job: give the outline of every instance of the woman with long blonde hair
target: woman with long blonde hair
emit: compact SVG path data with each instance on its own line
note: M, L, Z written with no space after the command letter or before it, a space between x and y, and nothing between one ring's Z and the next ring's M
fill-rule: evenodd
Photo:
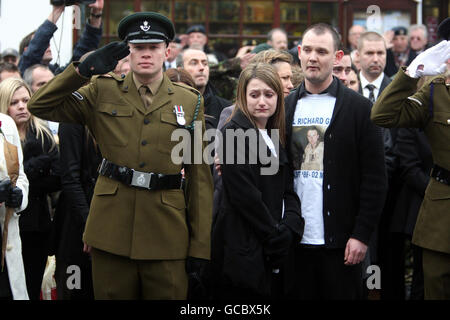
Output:
M31 300L39 300L42 280L50 248L50 240L52 225L47 197L50 193L60 190L59 161L58 148L51 132L44 121L35 117L28 112L27 104L31 96L31 90L22 79L14 78L9 78L0 83L0 112L9 115L14 121L18 130L23 151L23 166L29 181L29 188L28 205L21 215L19 221L22 250L28 294Z
M247 66L240 75L237 90L236 106L229 121L221 131L222 142L219 146L222 162L223 197L219 211L213 221L211 258L212 262L213 293L216 298L257 298L265 297L280 298L286 294L286 283L291 276L288 270L288 257L294 242L299 241L303 232L304 222L301 217L299 200L293 189L293 171L290 167L286 152L284 102L283 89L279 75L273 66L265 63L254 63Z

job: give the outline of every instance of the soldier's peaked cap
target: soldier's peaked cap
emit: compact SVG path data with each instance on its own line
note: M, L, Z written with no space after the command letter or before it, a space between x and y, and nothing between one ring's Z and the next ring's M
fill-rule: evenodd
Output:
M140 12L129 15L121 20L118 27L118 34L120 39L133 43L150 43L169 42L173 40L175 35L175 30L171 21L165 16L155 12Z

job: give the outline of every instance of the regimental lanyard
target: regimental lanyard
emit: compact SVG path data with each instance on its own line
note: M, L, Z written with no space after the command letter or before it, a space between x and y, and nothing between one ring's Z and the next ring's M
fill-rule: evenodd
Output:
M184 126L186 123L186 121L184 115L183 107L180 105L175 105L174 107L174 111L176 115L177 121L177 122L180 126Z

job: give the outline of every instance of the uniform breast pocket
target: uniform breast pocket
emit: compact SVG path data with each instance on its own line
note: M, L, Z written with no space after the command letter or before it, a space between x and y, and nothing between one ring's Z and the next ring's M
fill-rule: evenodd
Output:
M173 141L171 137L175 130L184 130L184 132L181 132L182 136L186 138L190 136L189 131L178 125L176 116L174 112L165 111L167 112L161 112L161 116L159 125L158 136L158 150L163 153L171 154L173 148L182 141L181 139ZM185 116L186 125L190 123L189 120Z
M133 111L132 107L125 105L121 105L110 103L101 103L98 108L98 112L96 122L96 137L102 144L123 147L128 145L128 135L127 130L131 129L133 125L132 121Z

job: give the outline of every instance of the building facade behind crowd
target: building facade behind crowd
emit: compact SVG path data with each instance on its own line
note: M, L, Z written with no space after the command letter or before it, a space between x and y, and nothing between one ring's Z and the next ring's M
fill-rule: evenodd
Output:
M302 203L301 213L305 220L305 232L295 253L295 266L306 257L311 258L311 265L320 266L322 261L327 261L351 283L340 292L337 284L327 278L322 287L314 287L315 281L310 269L304 269L305 278L295 275L294 287L311 288L298 291L296 298L331 298L336 297L363 298L364 269L370 263L378 263L385 275L383 289L387 299L404 298L403 267L398 267L406 260L400 253L405 243L405 238L392 238L392 229L411 236L415 223L414 213L408 222L410 227L404 227L405 221L395 224L400 201L396 196L405 185L407 169L402 164L403 150L400 143L412 139L413 133L402 132L402 139L397 146L396 131L382 129L383 164L373 165L379 158L379 152L366 164L367 156L350 157L353 162L374 171L386 167L386 177L397 176L394 184L391 179L387 190L380 178L372 187L374 191L370 199L365 196L365 186L362 182L358 194L366 200L352 208L373 203L373 212L360 212L351 232L336 222L337 217L343 217L340 209L330 209L337 193L355 188L352 182L333 187L333 181L339 176L329 155L339 144L340 139L345 139L337 128L342 125L342 95L360 105L363 110L352 110L363 123L368 119L365 113L367 100L359 100L343 87L349 87L374 103L397 71L411 64L415 57L429 47L427 29L422 25L392 28L391 36L367 33L364 27L355 24L348 31L348 51L340 43L335 31L321 25L305 31L298 47L292 46L290 52L299 61L301 77L307 78L296 86L290 85L284 95L291 97L286 99L287 130L290 143L289 152L294 173L295 189ZM189 72L199 93L198 102L202 99L206 128L216 128L222 111L234 102L239 75L258 50L290 50L289 36L281 27L268 31L266 43L242 49L235 58L227 59L225 54L211 47L204 24L187 27L186 33L163 39L170 51L161 59L163 71L178 66ZM23 77L33 93L66 68L50 64L52 54L48 45L62 11L56 6L49 17L37 30L22 41L19 55L13 48L2 51L3 62L0 66L0 79ZM101 15L102 7L93 7L83 35L75 47L73 61L77 61L85 53L98 47L102 32ZM127 82L127 88L144 85L135 77L140 66L133 65L132 55L126 55L124 48L110 48L124 55L117 64L113 78L120 83L126 82L128 70L132 70L132 82ZM328 123L305 126L300 120L311 115L308 107L316 97L319 104L328 105L327 114L319 115ZM147 92L138 92L145 106L151 106L161 87L161 82L149 82ZM75 231L72 237L74 254L89 271L92 265L84 259L90 255L82 252L80 233ZM74 132L85 137L91 153L100 158L97 141L85 127L79 126ZM124 256L123 252L97 243L103 250L93 249L99 265L97 272L103 271L104 252ZM97 196L84 190L84 209L77 209L82 218L78 220L79 231L84 228L91 197ZM64 268L72 261L63 253L61 245L60 252L59 284L64 284ZM106 57L104 51L97 52L82 68L82 73L86 65L97 66L100 60ZM316 60L310 53L326 47L329 57L324 61ZM346 258L346 264L353 265L352 272L346 273L336 258L342 253ZM142 158L133 168L143 173L149 162ZM59 227L67 226L67 214L60 213ZM327 86L324 81L314 84L318 74L332 80ZM421 260L420 247L415 247L414 264ZM323 46L308 38L307 32L323 40ZM49 121L45 125L57 133L59 124ZM134 21L135 25L129 29L145 27L144 21ZM216 85L215 79L227 79L229 85ZM67 291L61 290L60 296L69 299L74 298ZM111 163L107 168L125 167L123 163ZM92 288L86 295L80 294L81 298L93 298ZM140 141L142 148L149 143L148 138ZM36 288L31 295L29 288L28 297L36 299ZM421 268L417 265L415 275L420 278ZM312 205L321 199L325 207ZM89 178L92 183L97 177L93 171ZM389 190L387 200L383 200L383 191ZM29 260L24 253L25 272ZM97 296L112 297L109 293L103 292ZM175 124L179 125L180 116L176 113ZM376 136L375 129L365 139ZM319 272L325 273L330 270L320 267ZM85 150L80 139L75 143ZM289 77L294 77L294 64ZM110 114L120 117L115 109ZM82 163L81 155L74 163ZM373 43L384 44L374 48ZM123 284L118 283L116 288L122 288ZM395 288L389 286L393 283L398 283ZM350 214L356 214L353 209L349 209ZM309 174L319 176L315 180ZM85 252L91 249L85 244ZM86 75L91 75L90 71L84 71ZM357 126L348 122L346 126ZM418 141L424 137L415 136ZM201 259L198 265L205 265ZM317 93L318 86L323 90ZM80 173L74 170L75 177ZM420 292L420 279L417 287ZM283 85L283 76L279 74ZM73 153L68 158L75 158Z

